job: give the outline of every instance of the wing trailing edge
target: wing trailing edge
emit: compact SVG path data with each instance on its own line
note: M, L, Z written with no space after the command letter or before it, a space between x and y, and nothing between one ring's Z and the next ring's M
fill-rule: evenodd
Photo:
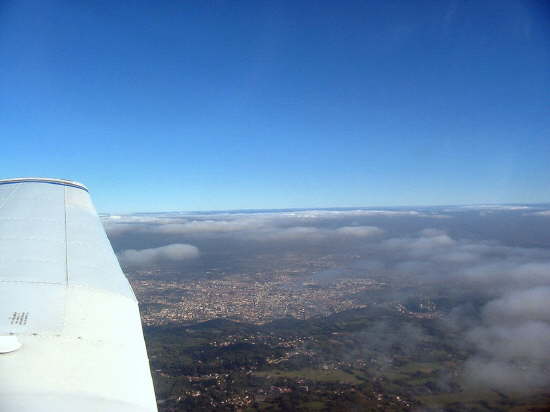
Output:
M0 411L135 411L152 412L157 410L137 302L130 286L120 267L85 186L76 182L57 179L24 178L0 180L0 306Z

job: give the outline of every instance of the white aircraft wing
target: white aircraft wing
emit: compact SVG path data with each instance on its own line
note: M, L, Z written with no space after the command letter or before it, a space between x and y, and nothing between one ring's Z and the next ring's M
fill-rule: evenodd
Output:
M75 182L53 179L28 178L0 180L0 412L52 411L107 412L151 412L157 409L137 303L132 290L119 265L85 186Z

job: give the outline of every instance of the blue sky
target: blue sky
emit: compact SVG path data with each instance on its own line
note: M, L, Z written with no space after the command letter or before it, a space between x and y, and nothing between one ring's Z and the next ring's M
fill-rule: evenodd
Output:
M52 0L18 1L0 0L0 99L1 177L34 176L61 177L81 181L89 186L98 210L111 212L256 208L411 205L550 201L550 7L545 1L258 1L58 1Z

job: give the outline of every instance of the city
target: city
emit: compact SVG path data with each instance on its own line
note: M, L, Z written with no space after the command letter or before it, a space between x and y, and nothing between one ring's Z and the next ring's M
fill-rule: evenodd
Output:
M140 254L135 244L195 245L200 252L191 256L183 253L178 261L158 260L154 253L162 253L163 247L144 249L148 260L122 260L126 274L138 299L159 409L163 412L186 410L339 410L356 407L368 410L487 410L532 407L550 402L542 377L550 370L550 362L533 353L516 355L494 341L492 321L502 330L499 317L486 317L489 309L498 314L517 309L499 297L513 292L516 273L528 273L532 282L544 282L550 244L544 231L532 238L538 246L517 244L521 231L509 235L500 221L514 225L547 224L537 207L512 207L495 209L434 208L428 211L343 211L254 214L131 216L105 220L116 250L134 250L129 256ZM496 362L503 370L500 380L483 374ZM455 229L458 222L466 227L476 227L477 239L468 232ZM501 291L487 286L498 273ZM157 232L171 228L183 231L164 237ZM506 376L511 376L517 386L509 387ZM484 240L496 234L498 242ZM178 246L185 252L190 246Z
M254 277L266 279L261 281L251 279L245 275L239 275L213 280L165 281L153 279L149 280L132 280L132 286L142 306L142 319L145 326L156 326L204 321L219 318L223 318L255 324L263 324L280 318L291 317L298 319L308 319L315 316L325 316L347 310L366 307L357 296L363 291L384 287L384 283L368 279L341 279L326 285L321 285L310 279L305 281L296 276L286 274L276 275L269 280L267 274L257 272ZM148 272L140 272L139 277L144 277Z

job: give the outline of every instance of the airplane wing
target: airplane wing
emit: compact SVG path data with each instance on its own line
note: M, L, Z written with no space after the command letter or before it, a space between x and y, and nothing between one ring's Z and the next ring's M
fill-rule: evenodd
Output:
M78 411L83 412L151 412L157 409L136 298L120 267L85 186L75 182L55 179L27 178L21 179L0 180L0 412Z

